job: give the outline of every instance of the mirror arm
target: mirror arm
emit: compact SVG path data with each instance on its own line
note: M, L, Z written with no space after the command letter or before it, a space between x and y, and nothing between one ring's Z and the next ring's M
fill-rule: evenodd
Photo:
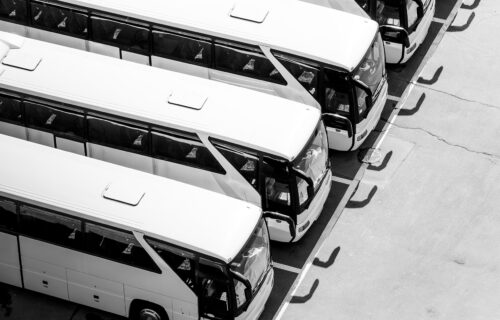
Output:
M278 213L274 212L266 211L263 215L264 218L269 218L286 221L289 225L290 235L291 233L291 238L290 242L291 242L295 239L296 235L296 225L293 219L290 217L283 214Z
M252 287L250 281L240 273L236 271L229 269L231 273L234 277L245 285L245 296L246 300L244 305L243 306L243 310L246 311L250 303L252 291Z

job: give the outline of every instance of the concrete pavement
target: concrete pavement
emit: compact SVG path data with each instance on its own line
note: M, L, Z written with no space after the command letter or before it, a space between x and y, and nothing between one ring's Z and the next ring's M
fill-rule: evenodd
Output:
M391 126L386 125L383 130L390 130L380 146L382 156L390 153L390 160L382 171L366 170L359 187L351 202L358 205L347 205L335 227L318 252L316 260L307 271L291 299L279 315L280 319L464 319L500 319L500 313L500 204L500 79L500 64L497 60L500 44L500 3L496 0L481 0L476 9L460 9L452 25L420 74L420 82L414 81L408 99L401 101L399 115Z

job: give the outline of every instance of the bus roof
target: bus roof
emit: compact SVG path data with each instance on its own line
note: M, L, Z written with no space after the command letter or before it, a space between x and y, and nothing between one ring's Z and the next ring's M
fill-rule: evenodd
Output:
M357 67L371 44L378 30L377 23L365 17L300 1L280 0L219 0L215 1L197 0L70 0L62 0L68 3L93 8L168 26L186 29L218 37L261 45L340 67L350 71ZM229 16L235 4L244 7L249 15L254 11L268 11L262 24Z
M298 0L302 1L323 6L329 8L331 8L346 12L360 16L369 19L370 17L359 5L355 0Z
M78 155L0 134L0 145L2 149L0 160L0 195L26 201L56 210L128 230L132 230L229 262L237 255L251 235L261 215L261 210L257 206L217 193L176 181L94 159ZM138 205L134 206L103 198L103 193L109 184L118 184L145 193Z
M0 32L0 45L3 40L10 43L11 47L20 46L20 49L7 49L6 55L1 66L0 87L99 111L158 125L193 132L205 133L209 136L275 155L291 161L300 153L310 138L320 119L320 112L317 108L270 95L235 86L113 58ZM171 93L182 96L196 95L208 98L200 110L168 103ZM19 67L6 65L5 59L11 55L15 57L25 57L16 60L42 59L32 72Z

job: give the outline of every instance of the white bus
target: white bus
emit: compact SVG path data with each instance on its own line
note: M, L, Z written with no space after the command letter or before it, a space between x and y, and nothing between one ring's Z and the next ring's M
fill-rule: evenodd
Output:
M435 0L356 0L359 4L373 19L379 23L382 36L384 41L386 58L387 63L396 64L406 63L413 55L418 47L422 44L426 37L435 12Z
M234 86L86 52L74 49L0 32L0 132L31 141L145 171L202 187L259 205L265 210L279 213L280 219L268 220L272 239L280 241L298 241L320 214L331 187L331 175L327 135L318 109L288 100Z
M336 10L332 10L301 1L277 0L233 0L119 0L1 0L0 29L38 39L211 79L238 85L276 95L317 107L331 116L325 119L331 149L345 151L357 149L376 125L386 102L387 88L383 43L375 21Z
M144 320L191 319L258 319L273 286L273 274L267 228L259 208L248 203L193 186L116 165L58 150L7 136L0 135L0 249L0 282L24 288L135 319Z

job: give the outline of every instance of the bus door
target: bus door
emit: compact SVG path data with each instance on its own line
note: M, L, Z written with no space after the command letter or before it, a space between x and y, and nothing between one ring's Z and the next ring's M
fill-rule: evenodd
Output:
M345 73L341 73L330 69L324 68L322 85L323 89L323 116L324 122L327 128L328 138L330 146L334 145L338 150L345 151L349 150L353 147L356 132L355 127L355 112L353 95L351 82L349 80L349 76Z
M0 282L5 283L19 287L22 287L20 262L18 237L16 233L17 229L17 217L18 215L16 205L13 201L0 198L0 277Z

